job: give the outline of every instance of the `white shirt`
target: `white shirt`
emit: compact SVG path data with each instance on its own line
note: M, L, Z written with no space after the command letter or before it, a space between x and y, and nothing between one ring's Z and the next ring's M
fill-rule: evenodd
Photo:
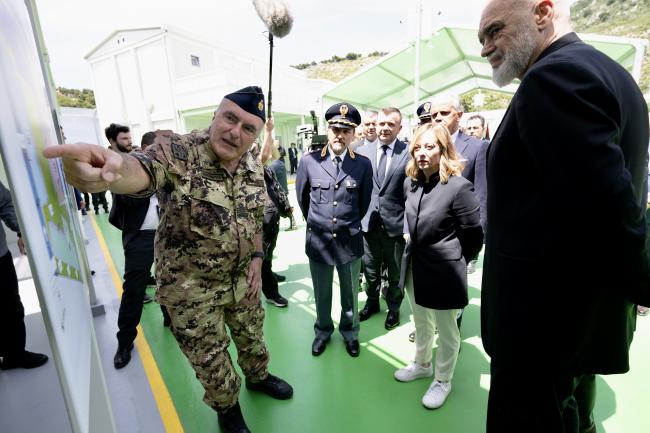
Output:
M388 149L386 151L387 160L386 161L386 172L384 175L388 172L391 162L395 143L397 139L395 139L388 145ZM378 140L377 145L376 159L377 167L379 167L379 163L383 152L382 146L385 144Z
M347 154L347 148L339 155L337 155L332 151L331 147L328 146L328 150L329 152L330 158L334 164L335 157L337 156L341 159L341 163L343 162L345 157Z
M375 143L379 143L378 138L377 138L373 141L372 142L370 141L366 138L364 138L364 142L363 145L370 145Z
M150 198L149 207L143 222L139 230L156 230L158 226L159 221L158 214L158 200L156 195L152 195Z
M456 132L452 134L451 135L451 143L455 145L459 132L459 130L456 130Z

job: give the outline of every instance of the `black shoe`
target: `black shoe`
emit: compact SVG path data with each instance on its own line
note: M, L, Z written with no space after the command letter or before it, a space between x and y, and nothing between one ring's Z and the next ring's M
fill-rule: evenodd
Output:
M150 275L147 280L147 286L157 286L156 281L154 277Z
M7 356L3 357L2 364L0 365L0 369L7 370L17 368L31 369L39 367L45 364L49 360L47 355L25 351L22 354L14 356Z
M272 298L267 298L267 302L276 306L280 308L284 308L288 306L288 300L280 295L278 293L278 295Z
M384 325L386 330L391 330L397 327L400 323L400 319L399 310L394 311L390 310L389 311L385 321L385 325Z
M286 276L281 275L276 273L273 273L274 276L277 282L285 282L286 280Z
M377 304L366 303L366 304L363 309L359 312L359 319L360 321L364 321L368 319L374 314L380 312L379 305Z
M87 213L86 209L82 209L81 212L82 215L85 216L87 215Z
M360 352L360 348L358 340L347 341L346 339L345 344L346 350L351 357L358 357Z
M275 399L284 400L291 398L293 394L293 388L285 381L273 375L268 374L266 379L257 382L253 382L246 378L246 389L253 391L260 391Z
M133 348L133 344L131 344L127 347L118 346L116 353L114 357L114 365L115 369L120 369L126 366L130 362L131 358L131 353L130 353Z
M225 411L218 412L218 423L223 433L251 433L244 420L239 403L234 404L236 405Z
M143 304L151 303L153 300L153 298L149 295L145 293L144 297L143 298Z
M323 339L318 337L316 337L313 342L312 345L312 355L314 356L318 356L322 354L325 350L326 349L326 345L330 338Z
M408 338L410 342L415 342L416 335L416 331L414 329L414 331L410 333Z

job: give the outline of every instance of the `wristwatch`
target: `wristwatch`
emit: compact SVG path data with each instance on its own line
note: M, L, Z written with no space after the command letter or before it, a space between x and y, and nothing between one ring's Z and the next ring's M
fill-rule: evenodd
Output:
M256 251L252 254L251 258L261 258L263 260L265 259L265 255L264 252L260 251Z

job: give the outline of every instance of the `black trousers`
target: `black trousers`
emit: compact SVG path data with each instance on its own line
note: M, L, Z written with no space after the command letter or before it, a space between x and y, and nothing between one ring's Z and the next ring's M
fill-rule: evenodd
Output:
M500 368L491 364L491 383L488 403L487 426L486 433L518 433L522 432L541 433L590 433L595 426L593 416L596 394L595 375L556 377L546 375L535 369L516 369Z
M92 193L92 203L94 211L98 212L101 205L107 213L108 211L108 205L106 197L106 191L102 192L94 193ZM89 204L87 202L86 206L88 210L89 208Z
M297 162L298 162L297 158L291 159L290 157L290 173L293 174L296 172L297 168Z
M25 349L26 339L26 332L24 322L24 308L20 298L18 282L16 273L13 262L11 253L7 252L4 256L0 257L0 275L2 279L2 283L0 283L0 356L10 356L22 354Z
M272 265L273 253L276 245L279 232L279 224L280 218L279 214L275 208L268 208L265 212L263 223L263 238L265 258L262 264L262 292L267 299L274 299L279 295L278 284L272 270Z
M400 272L402 255L404 250L405 244L403 237L392 237L387 234L385 230L381 228L376 228L363 233L364 239L364 252L363 259L364 273L366 281L367 304L379 304L380 291L382 268L386 267L388 280L388 287L385 294L387 305L391 311L398 311L404 296L399 287Z
M137 336L137 327L140 321L143 307L143 301L154 258L154 244L155 230L142 230L124 247L125 261L125 269L123 289L118 318L118 330L117 334L118 344L122 347L127 347L131 345Z

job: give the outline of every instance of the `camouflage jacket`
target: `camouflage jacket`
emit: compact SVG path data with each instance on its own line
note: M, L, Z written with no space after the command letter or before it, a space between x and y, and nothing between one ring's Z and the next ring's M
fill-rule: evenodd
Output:
M150 175L151 183L148 189L133 196L147 196L164 189L166 198L161 205L160 219L155 242L155 261L158 290L157 299L162 305L179 306L189 302L204 302L220 305L239 301L245 294L247 287L246 277L251 255L255 250L253 241L256 233L261 232L265 204L267 200L262 165L249 153L244 154L233 176L221 164L210 145L208 131L197 131L184 135L175 134L170 131L158 131L156 142L144 151L133 153Z

